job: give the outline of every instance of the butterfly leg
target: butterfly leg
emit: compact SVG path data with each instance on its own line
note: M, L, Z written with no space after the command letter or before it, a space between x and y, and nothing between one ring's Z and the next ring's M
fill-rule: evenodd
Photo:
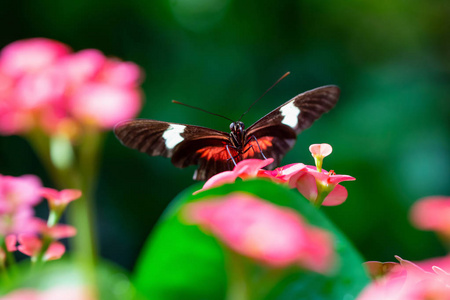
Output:
M249 139L248 142L252 139L256 142L256 144L258 147L259 151L264 159L267 159L263 152L262 151L261 147L260 146L257 139L253 134ZM251 148L253 147L251 146L244 152L246 152Z
M230 146L226 145L226 149L230 157L228 160L229 162L230 158L233 162L235 166L236 164L236 160L235 162L234 158L231 153L229 149L229 147Z

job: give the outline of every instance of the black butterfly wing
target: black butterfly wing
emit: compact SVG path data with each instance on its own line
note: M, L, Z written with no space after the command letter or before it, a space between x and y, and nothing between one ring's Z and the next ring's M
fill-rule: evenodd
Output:
M152 120L144 119L138 119L136 120L130 120L119 123L114 130L116 137L126 146L138 150L152 156L161 156L171 158L172 163L177 167L182 168L192 165L199 165L198 169L194 175L194 180L205 180L218 173L229 169L228 156L225 145L228 144L228 134L223 132L203 127Z
M265 156L274 158L274 163L268 167L273 168L279 164L284 156L294 145L298 134L311 126L313 122L319 118L322 114L327 112L334 107L338 100L340 93L340 89L336 86L329 85L317 88L298 95L272 111L249 127L246 132L247 137L253 136L257 139L261 149ZM260 158L263 156L259 153L258 145L255 142L252 146L256 151L251 151L247 158L253 157Z

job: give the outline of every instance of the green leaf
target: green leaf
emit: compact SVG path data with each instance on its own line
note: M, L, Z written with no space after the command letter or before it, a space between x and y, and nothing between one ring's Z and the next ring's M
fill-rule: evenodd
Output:
M353 299L369 281L362 266L362 258L342 233L325 217L323 213L315 208L302 196L296 190L291 190L284 186L263 180L254 180L250 181L240 181L233 184L226 185L194 195L191 193L201 188L198 184L181 193L167 209L147 242L138 261L135 272L134 281L137 289L150 299L172 300L185 299L225 299L227 279L225 269L225 260L223 251L218 242L211 236L204 233L196 226L189 226L182 223L179 218L180 207L185 203L228 194L237 191L247 192L278 205L292 208L296 210L311 224L328 230L335 236L335 248L339 257L339 263L336 271L331 275L327 276L315 273L298 270L281 280L264 299Z

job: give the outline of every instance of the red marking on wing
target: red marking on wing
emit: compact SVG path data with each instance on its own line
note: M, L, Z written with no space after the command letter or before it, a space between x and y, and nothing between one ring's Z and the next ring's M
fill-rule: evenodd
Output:
M256 156L256 155L260 153L259 149L260 147L264 154L264 152L267 148L272 146L272 142L273 138L272 136L267 136L257 139L257 143L255 140L251 140L246 146L244 150L243 159L252 158Z
M237 162L243 159L253 158L260 153L258 146L258 143L263 153L267 148L272 146L273 137L269 136L258 138L258 142L257 144L255 140L250 141L245 147L244 152L241 157L237 157L238 154L239 153L229 146L229 150ZM222 146L215 146L205 147L200 149L196 151L201 156L199 157L208 160L212 159L217 160L228 160L230 157L228 153L225 144Z
M225 145L223 146L213 146L202 148L196 151L199 153L201 158L205 158L207 160L213 159L216 160L226 160L230 157L226 149ZM234 157L238 154L234 149L230 148L229 147L230 152Z

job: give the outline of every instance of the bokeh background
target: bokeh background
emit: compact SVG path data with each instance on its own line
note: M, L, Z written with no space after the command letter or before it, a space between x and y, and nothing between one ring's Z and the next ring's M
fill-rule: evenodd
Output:
M450 139L450 4L447 0L417 1L386 0L346 1L285 0L281 1L193 0L63 1L3 0L0 12L0 48L20 38L47 37L66 43L76 51L87 48L96 48L111 56L138 63L147 74L143 86L146 98L145 105L140 117L205 126L227 131L230 124L226 120L170 103L173 98L235 119L277 79L287 71L292 73L263 98L242 120L248 125L302 91L328 84L340 85L342 93L337 107L300 135L295 148L285 157L283 164L298 162L314 164L307 147L313 143L327 142L334 147L333 155L325 160L324 168L356 177L358 181L345 183L349 193L348 199L342 206L322 208L368 260L392 261L395 254L412 261L446 254L434 234L416 230L409 224L408 211L412 203L424 195L449 195ZM101 256L131 270L142 246L164 209L179 192L191 185L194 168L176 169L167 159L148 156L123 147L110 132L106 134L97 191L97 221ZM10 175L35 174L41 177L47 187L53 185L25 139L13 136L0 138L0 173Z

